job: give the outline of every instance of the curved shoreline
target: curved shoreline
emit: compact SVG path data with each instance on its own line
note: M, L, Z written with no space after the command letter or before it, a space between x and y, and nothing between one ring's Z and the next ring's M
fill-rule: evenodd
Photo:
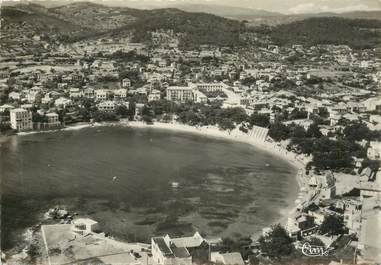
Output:
M308 201L306 190L308 190L307 183L304 173L306 162L299 158L295 153L288 151L279 143L264 141L251 137L237 128L229 132L220 130L217 126L208 126L198 127L177 123L176 122L170 123L155 122L152 124L147 124L141 121L131 121L124 120L117 122L106 122L90 124L86 123L71 125L60 129L44 131L34 131L17 133L17 135L25 135L41 133L46 133L62 131L71 131L94 127L115 126L120 126L130 128L153 129L169 130L174 131L200 135L201 136L239 142L248 144L267 153L277 157L283 160L292 166L296 171L296 180L298 185L298 189L293 200L288 207L280 210L281 218L275 221L270 225L280 223L284 226L287 222L287 220L295 211L297 206Z

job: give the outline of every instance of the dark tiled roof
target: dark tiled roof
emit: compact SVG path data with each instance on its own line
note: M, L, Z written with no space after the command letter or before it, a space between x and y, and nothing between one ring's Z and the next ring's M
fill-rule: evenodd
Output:
M166 242L165 242L163 237L156 237L154 238L153 239L153 240L158 246L160 250L163 254L164 255L166 256L173 255L172 251L171 250L167 245Z
M172 250L175 256L175 257L182 258L190 257L190 255L188 251L185 247L172 247Z

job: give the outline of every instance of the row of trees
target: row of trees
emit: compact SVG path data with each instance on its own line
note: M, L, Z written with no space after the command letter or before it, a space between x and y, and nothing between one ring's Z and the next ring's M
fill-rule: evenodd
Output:
M216 125L223 130L227 130L230 131L236 128L239 124L244 123L251 127L255 125L263 127L268 127L270 124L269 116L259 114L247 115L244 109L239 107L223 109L220 102L214 102L209 105L194 103L177 104L163 99L164 100L149 102L143 110L143 116L160 120L164 119L168 120L168 117L176 116L178 122L194 126L201 126Z
M363 123L358 122L349 124L341 131L333 132L327 136L323 136L319 128L319 121L316 121L305 130L304 127L293 124L289 125L286 125L280 122L277 122L271 125L269 132L269 136L273 138L275 141L290 140L289 148L298 153L313 155L313 159L310 165L322 170L328 169L335 170L341 170L345 169L350 172L354 168L353 157L366 158L366 148L355 141L367 140L365 141L380 140L380 131L372 131Z

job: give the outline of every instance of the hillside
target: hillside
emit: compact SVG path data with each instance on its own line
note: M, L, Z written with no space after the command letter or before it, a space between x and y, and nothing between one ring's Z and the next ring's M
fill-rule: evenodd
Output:
M34 50L40 48L40 44L33 40L33 36L39 36L50 43L61 39L65 36L85 36L93 33L91 29L87 27L81 27L71 22L60 19L50 13L49 10L41 6L33 4L19 4L21 5L2 7L1 10L1 16L2 20L1 27L1 44L3 48L7 48L14 47L9 51L22 49L27 50Z
M381 45L381 21L377 20L353 19L349 19L333 17L323 17L321 18L311 18L282 25L277 26L273 28L270 34L272 39L276 44L281 45L303 44L308 46L320 44L348 45L354 48L370 48Z
M250 8L246 8L227 6L219 5L197 4L176 4L172 7L188 12L193 12L200 13L200 12L212 14L223 17L232 19L241 20L252 20L262 18L278 16L284 16L283 14L264 10Z
M113 36L122 37L133 35L133 41L138 42L149 41L151 31L164 30L172 30L180 41L180 46L184 48L190 48L204 44L211 44L221 46L240 45L240 34L247 31L246 26L240 21L202 12L188 12L173 8L146 10L133 9L125 7L112 7L86 2L78 2L67 5L49 8L34 4L18 4L11 6L3 6L1 10L2 14L2 45L12 45L14 49L18 49L17 45L24 47L35 47L39 45L38 41L32 39L35 35L42 36L47 43L73 42L93 37ZM302 44L306 45L327 44L346 44L356 48L369 48L380 44L381 20L349 19L334 17L315 17L271 27L269 31L260 34L268 34L274 43L281 45ZM272 16L272 14L254 10L248 10L245 14L253 14L257 12L263 15L262 19L284 19L285 15ZM377 12L352 12L346 16L376 16ZM221 7L214 12L229 12L225 7ZM230 14L238 13L241 11L232 9ZM255 32L255 28L249 30Z
M124 7L110 7L98 4L83 2L78 2L58 7L48 8L34 4L21 4L14 6L8 6L3 8L4 24L7 29L11 30L15 28L12 23L28 29L31 34L62 35L60 39L68 41L73 41L91 36L95 36L104 34L123 35L131 32L135 33L135 41L143 41L149 38L150 31L154 31L160 29L166 30L170 29L177 33L183 33L181 41L190 45L211 44L229 45L238 41L239 37L240 22L209 14L203 13L192 13L173 8L146 10L141 10Z
M157 10L146 11L147 13L134 23L127 28L135 31L135 41L145 41L149 36L149 32L161 29L168 30L172 30L176 33L184 33L180 40L180 44L184 46L191 46L203 44L228 45L238 44L239 38L239 31L241 26L240 22L204 13L192 13L181 11L177 9L155 9Z
M119 28L130 24L136 21L139 16L143 15L144 11L136 9L112 7L102 5L88 2L78 2L66 5L52 8L49 9L49 13L58 18L63 20L68 21L81 27L89 27L98 32L111 30Z
M286 24L307 19L312 18L335 17L353 19L366 19L381 20L381 11L352 11L354 12L336 13L312 13L302 14L288 15L260 16L249 18L247 18L252 26L257 26L262 24L271 26L275 26L283 24Z

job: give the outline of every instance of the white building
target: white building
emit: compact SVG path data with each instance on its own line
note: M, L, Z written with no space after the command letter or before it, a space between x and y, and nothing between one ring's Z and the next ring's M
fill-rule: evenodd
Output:
M336 195L336 187L335 182L336 184L336 180L335 178L331 172L328 172L324 175L314 175L309 181L309 186L312 188L316 189L317 193L318 192L321 199L329 199Z
M39 96L39 91L28 91L26 94L26 96L27 102L32 103L34 103L36 101L38 94Z
M126 99L127 97L127 89L116 89L118 90L114 90L114 98L119 99Z
M155 89L155 90L152 91L148 96L148 100L149 102L153 101L157 101L161 99L161 93L160 91Z
M170 239L167 235L166 237L155 237L151 239L152 255L152 260L153 264L158 265L172 265L176 264L181 265L192 265L192 258L188 250L184 247L177 247L171 243Z
M190 87L171 86L169 87L168 87L166 91L167 93L167 99L171 101L183 102L192 101L193 101L193 89Z
M130 79L126 78L125 77L122 81L122 86L123 88L127 88L131 86L131 82Z
M47 93L44 95L45 96L41 98L41 103L44 104L49 104L53 99L50 94L51 93Z
M107 90L101 89L97 89L99 90L95 90L95 96L97 101L100 101L107 100L110 94L111 93Z
M371 141L367 150L367 156L369 159L376 160L381 159L381 142Z
M65 107L70 106L72 105L72 101L69 99L63 97L59 97L61 98L56 99L54 103L54 104L56 107L60 107L67 108Z
M14 110L10 110L10 118L11 128L20 131L30 130L33 129L32 114L31 112L24 109L12 109Z
M193 236L187 237L175 238L171 238L167 235L163 237L155 237L151 239L152 253L152 258L153 264L158 265L192 265L192 257L188 249L194 249L203 246L204 241L207 244L203 237L197 232Z
M191 88L192 87L198 90L204 90L208 92L218 91L222 91L222 90L227 88L228 86L221 82L217 83L203 83L191 84Z
M21 94L17 92L13 91L14 92L10 92L8 96L10 99L16 100L20 100L21 98Z
M15 108L11 105L5 104L3 105L1 105L0 108L0 112L10 111L11 110Z
M202 91L195 90L193 94L194 98L194 102L201 103L206 103L208 99L206 95L201 92Z
M97 103L97 108L101 111L107 112L111 112L115 111L115 109L116 105L114 101L110 101L106 100L108 101L103 101L98 104Z
M78 88L72 88L69 90L70 98L79 98L83 96L83 95L82 91Z
M48 113L46 114L48 126L51 127L55 127L60 125L59 116L57 113Z

